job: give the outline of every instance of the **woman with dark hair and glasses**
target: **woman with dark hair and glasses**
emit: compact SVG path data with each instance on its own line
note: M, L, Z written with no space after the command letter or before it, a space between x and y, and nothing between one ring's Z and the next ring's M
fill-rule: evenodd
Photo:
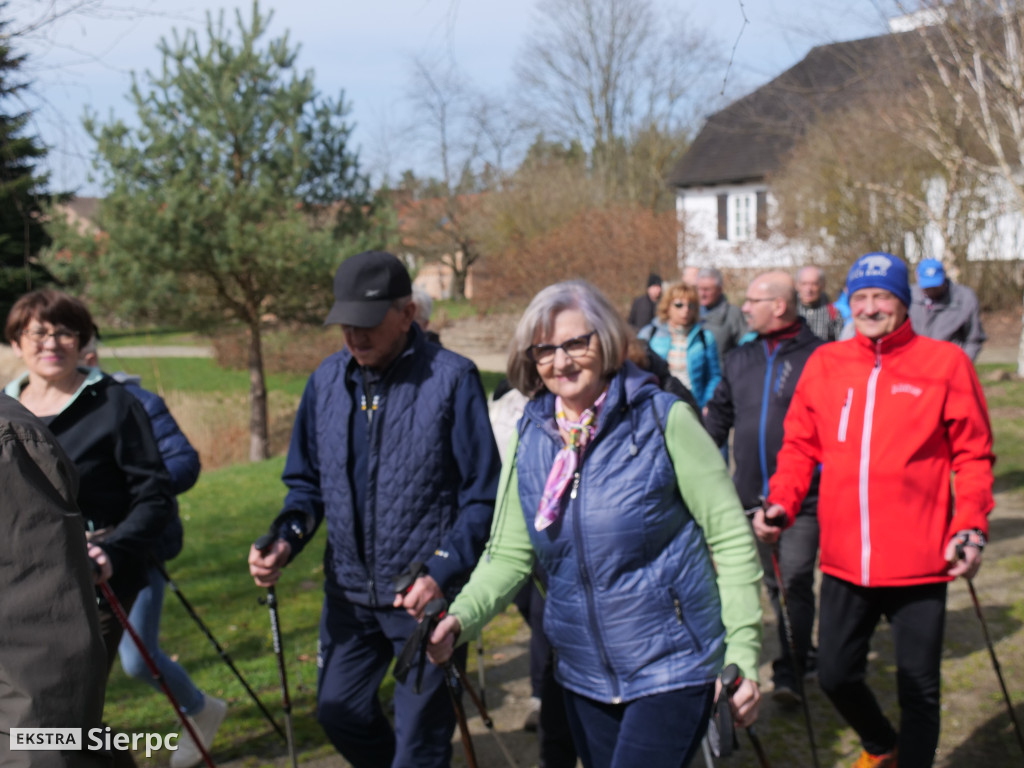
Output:
M544 628L557 656L556 677L563 686L574 740L585 767L643 765L647 768L681 768L695 753L708 721L719 671L727 663L737 663L745 679L732 700L734 717L745 726L756 718L759 696L756 678L761 633L760 570L753 538L721 457L691 408L659 388L654 377L626 359L632 332L604 296L587 282L571 281L547 287L534 298L517 327L507 369L511 383L530 398L507 452L489 544L471 578L433 634L430 656L443 663L456 642L466 642L511 600L537 560L549 576Z
M109 581L112 590L127 612L145 583L150 557L173 516L173 497L169 478L143 406L126 389L96 368L79 367L79 350L91 340L95 327L88 309L78 300L55 290L39 290L21 297L13 306L7 319L5 334L14 351L28 369L25 375L9 383L5 390L48 426L79 472L78 504L87 525L88 553L94 564L97 581ZM99 600L100 623L107 654L108 674L117 652L122 629L109 605ZM122 759L131 753L117 751L116 755Z
M652 351L667 361L671 373L692 391L702 409L710 399L721 378L721 373L716 343L713 334L699 325L698 320L700 307L696 289L686 283L677 283L668 287L663 294L654 320L638 332L638 338L648 343Z

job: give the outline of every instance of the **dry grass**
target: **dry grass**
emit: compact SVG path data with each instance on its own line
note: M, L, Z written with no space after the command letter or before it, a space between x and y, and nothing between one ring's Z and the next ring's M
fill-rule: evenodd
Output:
M214 469L248 461L249 439L249 407L247 394L208 394L171 391L164 397L169 409L192 444L198 450L204 470ZM270 391L268 411L270 451L275 456L286 452L298 401L298 397L277 391Z
M20 359L16 357L11 347L5 344L0 344L0 385L5 384L19 375L24 372L25 368Z

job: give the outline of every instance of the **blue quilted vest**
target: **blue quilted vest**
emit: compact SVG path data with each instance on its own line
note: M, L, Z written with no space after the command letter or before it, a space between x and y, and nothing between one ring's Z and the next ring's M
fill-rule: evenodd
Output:
M546 393L526 405L517 453L519 493L532 544L549 580L543 627L557 654L557 678L569 689L599 701L614 703L713 681L724 660L724 631L715 574L703 535L682 500L663 433L674 397L659 390L653 378L628 362L613 379L599 416L595 438L586 448L575 489L566 493L560 518L541 533L534 529L534 518L549 470L562 443L554 421L554 397Z
M451 448L454 392L460 379L473 369L470 361L427 341L416 327L412 328L413 341L388 370L376 390L376 407L370 427L368 464L370 472L363 518L357 523L348 472L349 450L347 432L354 403L344 378L351 356L347 349L329 357L316 372L316 441L320 464L320 481L328 538L325 560L326 589L340 592L351 601L371 605L390 605L394 598L392 579L414 561L426 561L453 525L459 511L457 494L458 474Z

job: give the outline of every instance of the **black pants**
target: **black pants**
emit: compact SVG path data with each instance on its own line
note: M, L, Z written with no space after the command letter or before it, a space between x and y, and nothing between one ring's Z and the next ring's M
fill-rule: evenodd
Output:
M812 645L812 636L815 614L815 597L813 589L815 563L818 549L819 535L818 517L803 511L796 516L794 524L782 534L779 543L779 567L783 578L797 659L794 665L784 627L778 589L771 556L772 547L758 540L758 548L764 574L764 580L776 617L781 653L773 663L773 679L776 685L784 685L798 691L802 691L802 680L796 669L806 670L808 652Z
M554 670L555 663L554 654L543 632L543 616L545 600L532 578L516 595L515 602L531 630L530 653L530 671L532 695L541 699L541 707L538 728L539 758L539 768L574 768L577 763L577 754L565 705L564 690L555 679Z
M858 734L865 750L873 754L885 754L898 744L900 768L927 768L932 766L940 729L940 668L945 616L946 582L904 587L862 587L825 574L821 590L818 669L819 683L843 717ZM884 614L891 626L896 658L900 724L898 736L879 706L865 679L868 652L873 631Z

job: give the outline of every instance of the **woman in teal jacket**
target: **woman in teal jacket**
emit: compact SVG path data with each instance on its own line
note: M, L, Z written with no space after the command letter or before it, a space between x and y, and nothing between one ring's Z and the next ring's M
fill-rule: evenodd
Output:
M756 680L760 636L759 567L753 538L725 466L691 407L659 389L654 378L625 358L631 332L607 299L586 282L574 281L552 285L536 296L519 323L508 368L510 382L529 397L502 473L490 541L471 578L433 634L431 658L447 660L457 636L464 643L511 600L538 561L549 575L544 630L556 653L556 679L563 685L573 739L586 768L617 768L641 764L648 768L682 768L696 751L707 724L717 675L723 664L736 663L745 679L732 701L737 721L748 725L756 717L759 695Z
M671 373L692 391L702 409L711 398L721 378L721 373L714 336L698 324L699 305L696 289L684 283L677 283L668 287L663 293L656 318L638 332L638 337L647 342L653 351L667 361Z

